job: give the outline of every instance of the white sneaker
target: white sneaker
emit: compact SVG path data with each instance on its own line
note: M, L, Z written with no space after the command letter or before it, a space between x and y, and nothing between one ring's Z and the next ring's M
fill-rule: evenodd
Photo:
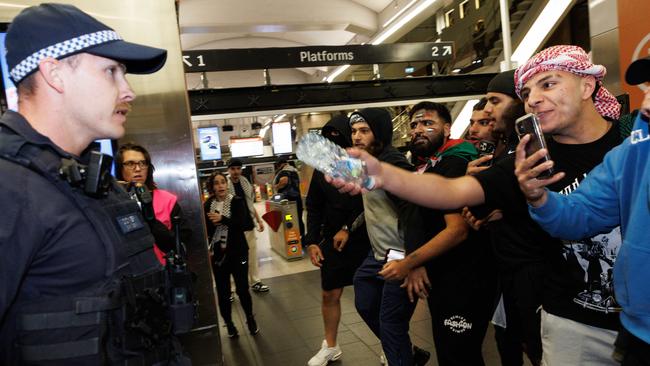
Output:
M308 366L325 366L330 362L335 361L341 358L342 352L339 346L337 345L334 347L328 347L326 340L324 340L322 344L321 348L316 355L311 358L308 362Z
M381 365L387 365L387 361L384 353L383 350L379 358L379 360Z

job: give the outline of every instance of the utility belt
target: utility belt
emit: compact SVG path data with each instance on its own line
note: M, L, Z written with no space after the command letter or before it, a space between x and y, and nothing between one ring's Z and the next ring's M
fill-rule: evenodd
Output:
M171 265L141 275L124 277L112 285L105 286L102 291L61 298L50 299L22 305L17 319L18 334L16 345L21 364L106 364L149 365L171 359L180 353L180 348L173 336L187 332L191 329L195 313L195 305L191 300L191 275L188 271L180 272Z

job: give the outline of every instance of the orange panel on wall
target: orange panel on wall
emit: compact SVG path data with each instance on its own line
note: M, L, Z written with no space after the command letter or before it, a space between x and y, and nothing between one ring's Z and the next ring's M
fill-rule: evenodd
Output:
M646 0L617 0L618 13L619 35L619 45L621 72L621 84L624 91L630 94L631 110L639 108L643 98L642 88L646 86L631 86L624 82L624 76L628 65L634 60L650 56L650 23L648 20L648 14L650 14L650 1Z

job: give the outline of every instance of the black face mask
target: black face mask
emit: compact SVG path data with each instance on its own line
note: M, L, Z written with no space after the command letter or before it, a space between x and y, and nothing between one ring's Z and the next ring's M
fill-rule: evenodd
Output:
M335 136L330 133L327 133L323 136L325 137L339 146L344 148L349 147L349 144L346 138L341 134L337 136Z

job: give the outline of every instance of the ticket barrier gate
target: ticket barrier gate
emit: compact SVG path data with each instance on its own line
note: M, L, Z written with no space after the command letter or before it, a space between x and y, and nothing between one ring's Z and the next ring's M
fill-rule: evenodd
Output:
M266 202L267 211L262 217L271 229L269 236L272 249L287 260L302 259L303 255L298 220L297 206L295 202L275 197Z

